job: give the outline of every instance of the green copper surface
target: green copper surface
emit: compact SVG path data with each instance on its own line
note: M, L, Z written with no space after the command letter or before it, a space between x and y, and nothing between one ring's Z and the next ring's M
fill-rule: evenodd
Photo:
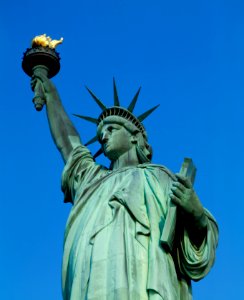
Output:
M65 230L62 275L63 300L192 300L191 280L199 281L209 272L214 262L218 238L218 228L213 216L202 205L186 173L174 174L164 166L151 163L152 149L148 142L144 127L140 127L129 114L124 117L122 113L128 110L117 108L109 111L102 102L88 89L93 98L103 111L108 111L109 115L102 115L96 138L91 139L88 143L98 140L101 145L97 155L103 153L111 162L109 169L95 162L89 150L82 142L79 135L64 109L55 86L41 71L36 77L43 87L49 125L53 139L65 163L62 179L62 188L65 202L70 202L72 206ZM171 237L172 247L165 247L164 230L167 219L171 217L171 207L178 207L175 222L167 222L175 227ZM128 109L132 112L139 94L139 90ZM153 111L155 107L138 117L141 121ZM115 88L115 103L119 104L116 86ZM97 124L95 119L79 116ZM31 85L35 85L34 77Z

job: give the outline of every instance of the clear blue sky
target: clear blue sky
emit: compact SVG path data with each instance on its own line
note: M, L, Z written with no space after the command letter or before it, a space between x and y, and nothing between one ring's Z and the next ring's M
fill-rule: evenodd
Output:
M54 79L68 114L77 113L96 117L99 111L84 88L86 84L108 105L112 103L112 79L115 75L121 101L125 106L129 103L139 86L143 87L135 113L139 114L159 103L157 111L144 122L154 153L153 162L165 165L177 173L185 156L192 157L198 169L195 187L202 202L216 217L220 228L220 239L215 266L207 277L193 286L194 300L243 299L243 293L244 244L243 227L244 192L243 188L244 152L244 1L210 1L147 1L143 0L65 1L19 1L2 1L0 8L0 25L1 45L0 49L1 71L0 127L1 133L1 178L0 255L1 259L0 278L1 300L61 300L61 269L63 234L66 221L70 208L70 204L63 204L63 196L60 189L60 180L63 164L50 136L45 111L39 113L34 110L31 100L33 96L28 78L21 68L22 55L34 35L46 33L55 38L64 37L64 43L58 49L61 55L61 71ZM72 117L83 141L87 141L95 132L93 125ZM89 148L95 153L98 144ZM102 157L99 162L108 164Z

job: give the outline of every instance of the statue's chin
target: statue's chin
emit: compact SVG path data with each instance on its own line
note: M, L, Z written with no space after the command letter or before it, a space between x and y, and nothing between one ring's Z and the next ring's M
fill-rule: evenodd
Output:
M114 154L111 150L111 152L104 152L105 156L112 162L116 161L119 157L115 152Z
M121 155L122 154L118 152L118 151L110 149L109 145L108 147L105 148L104 151L105 156L112 162L116 162L114 161L118 160Z

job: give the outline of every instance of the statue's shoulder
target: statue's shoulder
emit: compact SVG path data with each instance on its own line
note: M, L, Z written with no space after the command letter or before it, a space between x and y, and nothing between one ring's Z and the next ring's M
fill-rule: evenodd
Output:
M167 174L172 180L176 180L175 174L169 169L163 165L155 164L146 163L141 165L140 166L140 167L145 168L147 168L153 170L162 172Z

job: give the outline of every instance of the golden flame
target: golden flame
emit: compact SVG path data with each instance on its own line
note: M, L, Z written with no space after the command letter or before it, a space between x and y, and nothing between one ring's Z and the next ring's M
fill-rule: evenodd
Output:
M32 47L39 46L48 47L53 49L57 47L56 46L62 43L63 42L63 38L62 38L59 40L52 40L49 35L48 37L46 34L42 34L42 35L37 36L33 38L32 43Z

